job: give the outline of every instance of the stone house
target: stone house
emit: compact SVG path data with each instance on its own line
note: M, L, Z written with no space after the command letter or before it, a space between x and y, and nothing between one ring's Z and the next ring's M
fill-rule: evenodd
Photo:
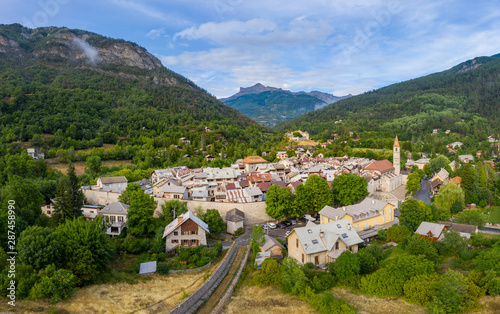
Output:
M245 213L235 208L234 208L229 211L228 211L226 215L227 233L232 234L237 230L244 227Z
M113 236L119 236L126 225L129 205L119 202L114 202L110 204L99 210L99 215L104 216L108 220L111 225L106 231L107 234Z
M166 238L166 253L178 247L195 247L203 245L207 245L206 235L209 231L208 225L190 211L189 211L175 218L170 224L165 227L163 238Z
M98 177L96 187L101 190L103 191L119 193L124 192L128 184L128 181L125 176L117 176L113 177Z

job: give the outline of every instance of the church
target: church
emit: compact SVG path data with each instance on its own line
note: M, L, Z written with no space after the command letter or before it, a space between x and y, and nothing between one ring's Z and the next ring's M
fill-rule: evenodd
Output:
M373 162L363 169L364 171L372 174L373 176L379 178L376 181L376 190L384 192L391 192L393 191L402 185L402 176L400 172L400 146L397 135L393 147L393 163L386 159L386 160L377 161Z

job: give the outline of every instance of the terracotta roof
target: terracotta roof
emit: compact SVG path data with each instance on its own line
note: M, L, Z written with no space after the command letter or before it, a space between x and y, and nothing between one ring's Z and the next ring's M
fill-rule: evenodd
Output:
M396 136L395 141L393 147L400 147L400 146L397 135Z
M462 180L462 178L457 176L457 177L452 178L451 181L452 182L456 184L456 185L460 185Z
M242 160L242 162L245 164L249 164L264 163L268 163L268 161L263 158L259 156L249 156Z
M271 174L267 173L253 173L248 176L248 180L251 182L268 182L272 181L272 177Z
M375 161L363 169L366 170L374 170L378 171L383 174L384 173L389 171L394 170L393 164L388 160L386 159L387 160Z

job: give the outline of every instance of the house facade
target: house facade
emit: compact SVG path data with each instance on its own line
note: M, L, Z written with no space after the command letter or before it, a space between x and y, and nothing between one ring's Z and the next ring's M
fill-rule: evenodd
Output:
M108 222L109 221L110 225L106 231L107 234L111 236L119 236L126 225L129 205L119 202L114 202L110 204L99 210L99 215L104 216Z
M380 225L392 222L394 221L394 205L387 202L378 200L373 198L367 197L362 202L353 205L334 208L327 205L319 212L320 216L320 223L323 224L333 222L344 219L348 220L356 231L361 231Z
M110 192L120 193L124 191L128 185L128 181L125 176L117 176L113 177L98 177L96 187L100 190Z
M170 224L165 227L163 238L166 238L166 253L178 247L196 247L202 245L207 245L206 235L209 231L208 225L200 219L192 212L188 211L174 219Z
M260 247L261 252L270 252L270 257L275 258L282 258L283 256L282 249L284 249L284 246L278 241L274 238L267 235L264 236L265 240L264 244Z
M232 234L237 230L244 227L245 213L235 208L231 209L233 210L228 211L226 215L227 233Z
M358 244L364 242L355 231L348 219L342 219L337 221L318 225L309 221L305 227L295 228L288 236L288 256L294 258L302 265L310 262L318 266L323 266L328 263L335 261L342 252L348 250L356 254L358 250Z

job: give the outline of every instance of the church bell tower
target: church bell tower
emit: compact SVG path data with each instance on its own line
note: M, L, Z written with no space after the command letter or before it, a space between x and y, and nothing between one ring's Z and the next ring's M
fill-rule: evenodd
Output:
M393 146L393 166L395 169L395 174L398 175L400 174L400 145L398 139L397 135Z

